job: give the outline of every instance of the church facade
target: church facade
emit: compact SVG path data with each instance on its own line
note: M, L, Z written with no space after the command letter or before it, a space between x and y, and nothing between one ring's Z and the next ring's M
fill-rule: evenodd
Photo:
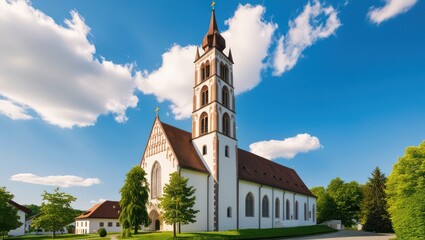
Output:
M236 121L233 73L233 57L230 49L225 55L226 41L219 33L213 9L209 29L202 42L203 54L195 53L195 70L193 99L192 132L190 133L162 122L159 117L155 119L147 145L141 161L141 166L146 172L150 188L149 205L148 210L152 223L149 227L150 230L172 230L172 226L164 223L161 218L161 209L158 207L164 184L169 183L169 174L179 172L181 176L189 179L188 184L195 188L196 201L194 209L198 210L195 223L180 226L182 231L218 231L234 229L263 228L275 228L312 225L316 224L316 199L294 170L239 148L236 136Z

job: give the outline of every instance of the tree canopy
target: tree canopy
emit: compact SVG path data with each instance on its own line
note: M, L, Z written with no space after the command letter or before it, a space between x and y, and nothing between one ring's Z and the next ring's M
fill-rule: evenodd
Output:
M397 163L393 167L392 172L388 178L387 186L387 190L389 211L397 239L425 239L425 142L423 142L418 146L411 146L406 148L404 156L399 158Z
M54 193L48 193L46 190L42 196L43 202L40 209L40 215L33 220L32 224L36 227L44 230L53 232L53 238L55 238L55 233L74 221L74 218L77 216L76 213L71 206L72 201L73 203L77 199L71 195L59 191L59 188L55 188Z
M160 200L160 207L163 212L162 216L165 222L169 224L173 224L174 237L176 237L176 223L185 224L194 223L196 215L200 210L194 210L193 207L195 203L196 198L197 197L193 196L196 190L192 186L188 187L188 179L180 176L178 172L173 172L175 173L170 174L170 179L169 184L165 184L163 197Z
M365 185L363 189L364 197L362 205L362 216L363 230L367 231L376 232L392 232L392 226L388 211L387 210L387 197L385 192L386 184L386 176L382 173L378 167L376 167L372 174L372 176Z
M127 230L132 227L134 227L134 233L137 234L138 229L140 225L150 225L150 220L147 211L148 193L149 189L145 171L141 167L136 165L127 173L125 182L123 186L120 190L121 196L120 204L121 210L119 220L123 228L123 232Z
M17 215L18 209L17 209L10 204L10 202L13 198L13 195L8 192L5 187L0 187L0 234L4 239L4 235L5 235L11 230L15 229L19 227L23 224L19 220L19 216Z
M317 198L316 205L317 203L317 223L321 223L325 221L333 219L335 208L336 210L336 205L334 201L326 191L327 190L323 187L316 187L311 189L311 191Z

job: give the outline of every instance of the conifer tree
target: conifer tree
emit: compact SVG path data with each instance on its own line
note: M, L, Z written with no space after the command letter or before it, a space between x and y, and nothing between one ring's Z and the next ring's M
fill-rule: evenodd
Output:
M387 197L385 192L386 182L386 176L382 173L378 167L372 172L372 178L370 178L364 187L364 197L362 205L363 223L363 231L380 232L392 232L392 226L388 211L387 210Z
M120 190L121 196L120 204L121 210L119 217L119 220L122 226L124 233L128 228L134 227L134 234L137 234L140 225L144 225L146 226L150 224L150 220L147 211L148 193L149 189L145 171L141 167L136 165L127 173L126 178L124 185Z
M173 224L173 233L176 238L176 224L187 224L195 222L195 216L200 210L194 210L193 207L195 203L196 198L197 197L193 196L196 190L192 187L187 187L188 179L180 176L178 172L173 172L175 173L170 174L170 179L169 184L165 184L163 197L160 200L160 206L163 212L162 216L164 220L167 224Z
M3 239L5 234L6 235L9 231L17 228L21 226L23 224L19 221L19 217L16 212L19 211L8 202L13 199L13 195L8 192L4 187L0 187L0 235L1 235Z

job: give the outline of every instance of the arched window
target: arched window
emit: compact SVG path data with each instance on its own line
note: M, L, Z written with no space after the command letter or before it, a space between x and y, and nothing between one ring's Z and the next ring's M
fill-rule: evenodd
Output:
M157 162L155 162L152 168L151 179L151 198L154 199L160 197L162 193L161 182L161 167L159 163Z
M202 154L205 155L207 154L207 147L205 144L202 149Z
M201 134L204 134L208 132L208 117L207 113L203 112L205 113L202 113L200 119L201 123L200 126L200 130Z
M275 203L275 218L279 218L280 208L280 203L279 198L276 198Z
M226 82L228 82L228 73L229 71L227 65L226 65L222 63L220 65L220 75L222 79Z
M289 220L290 220L290 202L287 198L286 203L286 219Z
M254 217L254 198L252 193L250 192L249 192L246 197L245 202L245 216L248 217Z
M298 220L299 218L299 210L298 201L296 201L295 204L295 220Z
M205 86L201 89L201 106L206 106L204 105L208 104L208 97L209 93L208 88L209 87Z
M230 136L230 118L228 114L226 113L224 113L222 119L222 125L223 123L222 127L223 129L222 128L222 133L225 135Z
M227 87L225 85L222 89L222 104L226 107L230 106L229 105L229 92Z
M317 221L316 220L316 211L315 206L313 203L312 210L313 218L313 222Z
M205 72L205 66L203 63L201 66L201 79L204 80L205 80L206 77Z
M210 75L210 63L208 60L205 65L205 76L207 79Z
M304 203L304 220L307 221L308 220L307 209L307 205L308 204Z
M229 147L227 144L225 147L225 157L229 157Z
M233 208L229 207L227 209L227 217L230 218L232 217L232 209Z
M262 217L269 217L269 200L267 196L268 195L265 195L262 200Z

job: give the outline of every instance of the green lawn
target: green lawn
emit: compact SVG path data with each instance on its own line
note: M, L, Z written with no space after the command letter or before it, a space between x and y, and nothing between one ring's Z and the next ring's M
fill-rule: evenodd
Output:
M55 239L83 239L98 240L102 239L103 240L108 240L110 239L109 234L105 237L104 238L100 238L98 234L90 234L82 235L84 234L79 235L75 234L57 234ZM12 240L17 239L15 240L32 239L41 240L48 239L52 239L52 235L24 235L26 236L4 238L6 239L4 240Z
M177 234L178 239L221 239L260 239L282 237L288 237L309 235L316 234L332 232L337 231L333 229L326 226L320 225L315 226L301 227L288 228L262 229L261 230L257 229L235 230L230 231L212 232L187 233ZM154 233L143 233L136 235L134 235L130 238L125 238L128 239L158 240L169 239L173 239L173 232L156 232Z

